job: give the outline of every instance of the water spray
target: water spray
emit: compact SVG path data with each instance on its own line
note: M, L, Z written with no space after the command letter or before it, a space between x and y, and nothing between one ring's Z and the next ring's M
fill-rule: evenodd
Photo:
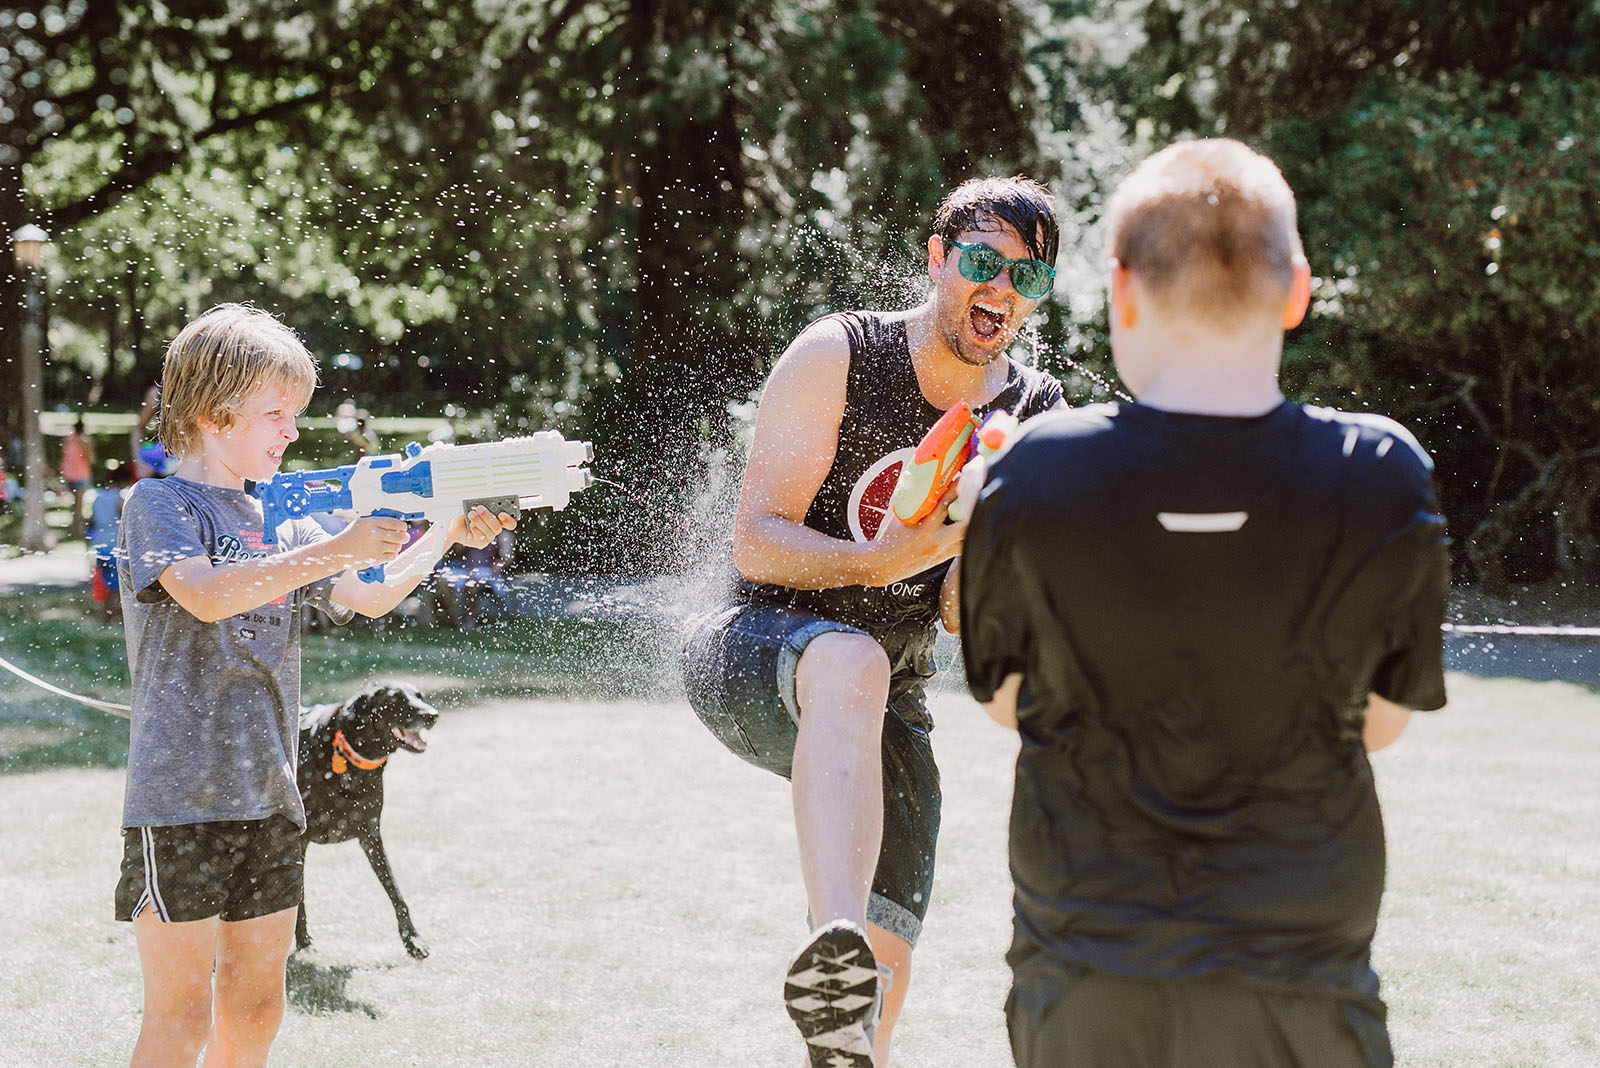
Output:
M645 508L651 508L651 502L639 496L620 483L604 478L596 476L591 476L591 483L607 485L616 489L631 500Z

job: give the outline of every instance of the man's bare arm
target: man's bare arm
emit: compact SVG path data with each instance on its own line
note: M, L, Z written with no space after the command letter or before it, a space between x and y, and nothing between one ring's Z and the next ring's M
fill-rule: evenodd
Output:
M966 525L945 523L947 504L915 526L906 526L889 514L876 540L863 543L833 538L804 525L805 516L834 462L845 403L849 363L849 343L842 326L824 321L804 331L779 360L761 395L752 450L746 468L733 534L734 564L746 579L800 589L824 589L850 585L885 585L957 555Z
M946 631L953 635L960 635L960 590L961 558L957 557L947 572L941 588L939 608L940 621Z

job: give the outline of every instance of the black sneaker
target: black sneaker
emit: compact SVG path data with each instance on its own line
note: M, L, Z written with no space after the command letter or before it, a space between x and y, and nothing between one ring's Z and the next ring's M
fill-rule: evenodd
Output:
M815 931L788 968L784 991L785 1006L805 1040L811 1068L873 1068L872 1048L880 1002L878 967L862 927L847 920L836 920Z

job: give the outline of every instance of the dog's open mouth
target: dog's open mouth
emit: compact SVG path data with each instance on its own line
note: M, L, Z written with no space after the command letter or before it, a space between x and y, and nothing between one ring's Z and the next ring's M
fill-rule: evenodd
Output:
M428 744L425 738L416 730L395 725L392 729L393 735L404 747L413 752L420 753L427 749Z

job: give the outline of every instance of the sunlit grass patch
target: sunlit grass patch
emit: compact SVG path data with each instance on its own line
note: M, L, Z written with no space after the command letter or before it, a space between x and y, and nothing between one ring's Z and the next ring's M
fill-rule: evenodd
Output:
M307 700L332 700L371 677L394 675L425 681L445 709L425 754L398 753L388 765L384 833L395 874L433 956L419 963L404 955L389 903L356 843L310 847L306 874L314 952L294 960L289 973L290 1006L273 1061L298 1068L342 1068L353 1063L453 1066L557 1064L572 1068L798 1064L798 1042L780 1002L782 970L803 929L805 911L786 784L737 760L716 743L679 697L672 628L562 620L510 622L467 635L426 629L305 636ZM1600 694L1582 686L1451 675L1449 709L1416 717L1398 744L1373 758L1390 841L1388 889L1374 949L1401 1068L1583 1068L1600 1062L1600 1008L1593 995L1600 895ZM0 756L1 895L10 906L6 983L0 985L0 1061L47 1068L125 1062L139 1026L140 980L131 930L111 919L123 777L112 752L66 761L60 750L25 765ZM945 803L934 895L896 1042L895 1065L922 1068L995 1068L1010 1063L1000 1009L1010 979L1001 957L1011 933L1006 828L1016 741L961 695L940 691L932 700ZM92 727L75 745L89 746L127 727L99 713L62 709L4 686L0 732ZM6 640L114 666L116 646L86 623L9 620Z

